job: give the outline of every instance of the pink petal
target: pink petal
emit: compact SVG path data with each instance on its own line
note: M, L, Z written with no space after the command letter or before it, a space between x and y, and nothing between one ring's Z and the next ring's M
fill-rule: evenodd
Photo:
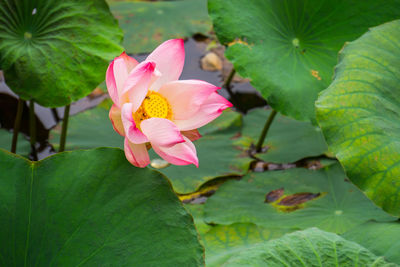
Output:
M174 123L167 119L159 118L153 117L155 118L150 118L145 120L141 122L140 126L143 132L152 144L159 146L168 147L175 145L175 144L184 142L184 139L182 135L179 130Z
M122 93L120 95L120 100L121 105L129 101L133 106L133 112L136 112L142 103L148 91L148 89L154 77L153 74L155 67L155 62L144 61L138 65L134 68L126 79Z
M166 41L159 46L148 56L146 60L150 60L155 62L158 70L163 75L151 86L150 90L157 91L164 84L170 81L178 80L182 72L184 64L185 58L184 44L183 39L173 39Z
M125 156L130 163L137 167L145 168L150 162L149 155L145 144L134 144L130 142L129 142L128 138L125 138L124 145Z
M119 57L124 59L125 63L126 64L128 73L130 73L139 63L133 58L127 55L126 52L123 52Z
M196 149L192 142L188 138L184 137L185 141L184 143L180 143L175 145L171 147L167 147L157 146L153 145L153 148L156 153L165 160L172 164L177 165L185 165L194 164L198 168L198 159L196 153Z
M184 120L174 120L174 122L181 131L185 131L199 128L210 122L216 118L227 108L232 107L231 103L223 97L216 93L212 93L208 99L203 103L198 111L191 118Z
M122 105L119 101L119 96L125 81L128 76L128 73L139 63L135 59L129 56L124 52L120 56L115 58L108 67L106 74L106 82L109 94L114 103L119 107Z
M109 112L109 117L112 123L113 127L116 132L122 136L125 136L125 133L121 117L121 109L119 108L114 104L111 108Z
M201 138L202 137L198 130L196 129L192 130L186 131L181 131L181 134L188 138L191 141L195 141Z
M136 124L133 118L133 106L131 103L127 103L122 106L121 118L122 116L122 121L126 137L130 140L129 141L135 144L140 144L144 143L149 142L149 141L145 135L136 127Z
M187 119L191 117L198 111L200 107L208 98L212 93L216 92L220 88L204 81L196 80L182 80L178 81L173 81L163 85L158 92L166 98L171 106L174 117L174 119L180 120Z
M122 106L122 103L120 103L121 95L125 82L128 77L128 72L127 67L123 58L119 57L114 60L113 68L113 72L115 80L116 88L117 88L118 102L114 102L118 107Z
M119 106L119 101L118 92L115 79L114 76L114 61L112 61L108 67L107 71L106 72L106 83L108 91L109 94L115 105Z

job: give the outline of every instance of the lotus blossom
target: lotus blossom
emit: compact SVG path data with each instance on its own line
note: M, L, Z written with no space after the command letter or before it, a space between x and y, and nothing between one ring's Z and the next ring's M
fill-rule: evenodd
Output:
M193 141L201 137L197 129L218 117L226 108L231 107L231 103L217 93L218 87L201 80L179 80L184 64L185 55L183 39L173 39L163 43L154 50L143 62L139 63L124 52L110 63L106 75L106 82L109 94L114 104L110 110L109 116L115 131L125 138L124 143L125 155L129 162L138 167L146 167L150 162L148 151L151 147L162 158L172 164L179 165L193 164L198 167L198 159Z

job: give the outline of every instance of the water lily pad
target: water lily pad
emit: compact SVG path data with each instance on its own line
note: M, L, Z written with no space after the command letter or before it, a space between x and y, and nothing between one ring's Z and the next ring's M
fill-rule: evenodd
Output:
M102 149L61 153L37 162L32 162L0 150L0 218L0 261L3 266L152 266L156 263L160 266L204 266L203 249L198 241L191 216L185 211L165 178L157 172L147 169L136 168L126 161L123 151L116 149Z
M66 105L87 95L99 84L104 80L104 74L111 59L120 53L122 49L119 45L122 39L122 32L104 0L84 0L80 1L68 0L61 1L37 0L24 1L14 0L5 0L0 2L0 69L3 69L7 85L16 93L25 100L31 99L43 106L54 107Z
M357 40L345 46L341 53L334 80L327 90L323 92L317 102L317 117L328 143L330 147L344 167L349 178L371 199L385 210L400 217L400 152L400 133L399 129L400 121L400 47L398 43L400 36L400 21L398 20L374 28Z
M382 257L378 257L368 250L356 243L346 240L335 234L322 231L316 228L309 229L288 234L282 237L265 243L257 244L234 255L231 259L226 262L224 266L240 267L243 266L272 266L276 267L285 266L377 266L394 267L398 265L389 263Z
M311 227L317 227L324 230L338 233L342 233L369 220L391 221L397 219L387 214L377 207L361 192L352 184L348 182L340 165L336 164L317 170L310 170L297 168L281 171L271 171L260 173L250 173L239 181L229 181L220 186L216 193L208 199L205 205L205 219L207 223L211 223L228 225L234 223L253 223L260 226L268 227L291 228L305 229ZM286 203L281 201L298 193L320 194L316 197L311 198L304 202L299 201L292 203ZM274 191L280 189L284 191L275 201L267 201L266 197Z
M356 242L361 245L368 249L377 255L383 256L390 261L395 263L400 264L400 238L400 224L397 220L397 222L390 222L386 223L378 222L368 222L357 227L345 233L343 237L349 240Z
M337 54L346 41L351 41L357 38L371 27L398 18L400 14L400 0L377 1L373 0L357 1L300 0L296 1L278 0L255 0L251 1L235 0L209 0L209 12L213 22L215 31L221 43L229 46L225 53L227 58L232 61L236 69L241 76L250 78L253 86L266 98L272 107L286 115L302 120L315 120L314 103L319 93L330 84L333 73L333 68L337 62Z
M310 122L301 122L279 114L277 114L270 128L264 144L267 150L265 153L256 154L255 156L267 162L280 163L287 163L294 162L307 157L318 156L326 153L328 149L320 128L311 124ZM244 118L242 136L245 137L241 142L247 149L252 144L256 144L261 133L262 129L272 110L260 109L256 109L248 113Z
M169 39L189 37L197 33L201 33L207 35L211 28L211 23L207 11L207 0L183 0L181 1L135 2L129 1L109 1L111 10L114 15L119 21L120 25L124 31L124 40L123 45L129 53L141 53L150 52L162 42Z

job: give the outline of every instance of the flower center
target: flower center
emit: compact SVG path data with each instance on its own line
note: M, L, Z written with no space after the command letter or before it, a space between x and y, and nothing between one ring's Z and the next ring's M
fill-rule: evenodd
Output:
M172 118L172 111L170 106L167 100L162 95L158 93L153 91L149 91L138 110L132 115L134 119L137 124L146 119L154 117L161 118L165 118L171 120Z

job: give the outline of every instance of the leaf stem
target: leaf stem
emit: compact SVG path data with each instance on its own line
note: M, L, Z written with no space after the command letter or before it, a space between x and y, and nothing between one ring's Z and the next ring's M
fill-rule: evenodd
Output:
M18 102L17 111L14 124L13 135L12 140L11 151L12 153L16 153L16 149L17 145L18 136L20 128L23 110L24 102L20 97L18 100Z
M36 143L36 124L35 107L34 109L35 104L33 100L30 100L29 107L29 126L30 132L29 130L30 136L30 141L32 153L33 160L37 160Z
M265 138L273 121L278 111L272 110L265 124L263 129L256 146L256 152L261 152L263 143L264 143Z
M58 115L57 109L55 108L53 108L51 109L53 117L57 123L61 120L60 119Z
M70 110L70 105L66 105L68 106L65 106L64 114L63 118L62 129L60 140L60 143L59 152L63 152L65 148L65 147L67 132L68 123Z
M233 92L231 90L231 83L236 72L234 68L233 67L228 77L224 83L222 87L226 89L231 97L232 99L233 95Z

